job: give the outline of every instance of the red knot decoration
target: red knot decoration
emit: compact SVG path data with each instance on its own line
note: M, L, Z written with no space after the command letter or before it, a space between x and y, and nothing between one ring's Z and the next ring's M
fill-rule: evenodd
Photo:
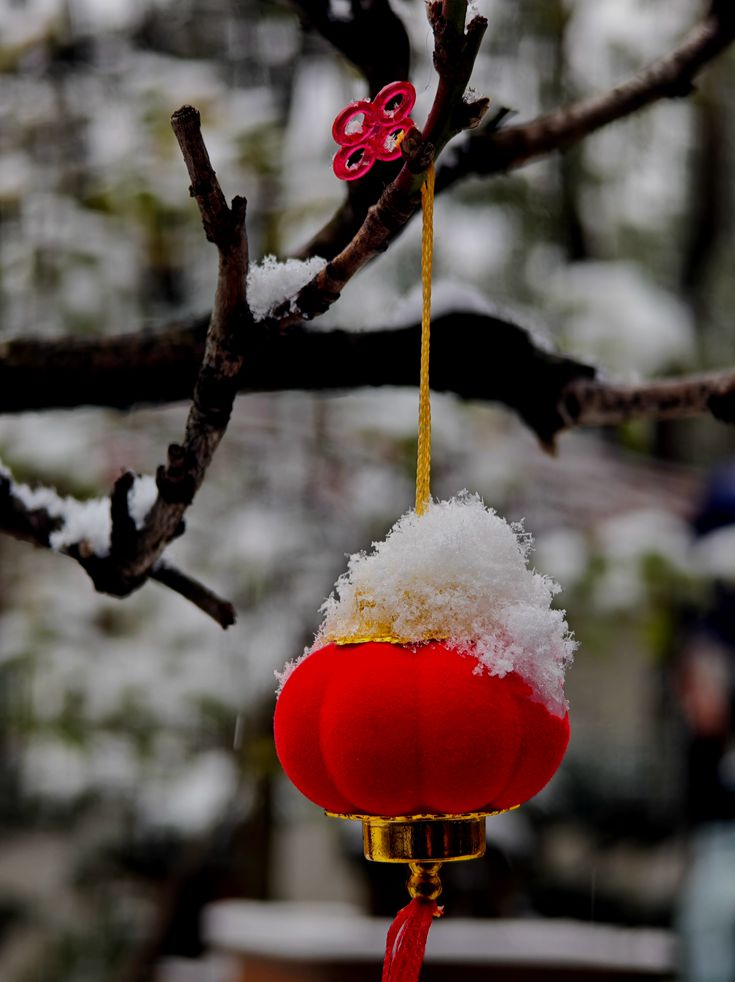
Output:
M405 80L387 84L372 100L359 100L349 104L335 118L332 129L333 138L341 147L333 159L333 171L339 179L349 181L363 177L370 169L376 160L393 161L401 156L400 137L415 125L409 114L415 103L416 93L413 85Z

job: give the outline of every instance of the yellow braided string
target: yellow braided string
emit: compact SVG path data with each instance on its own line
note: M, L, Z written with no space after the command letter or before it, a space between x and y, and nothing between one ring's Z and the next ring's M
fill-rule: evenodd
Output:
M431 427L430 389L429 378L431 291L431 285L433 250L433 215L435 170L432 162L427 172L426 177L421 189L422 199L422 290L423 296L422 317L418 433L416 491L416 511L418 515L424 514L430 499Z

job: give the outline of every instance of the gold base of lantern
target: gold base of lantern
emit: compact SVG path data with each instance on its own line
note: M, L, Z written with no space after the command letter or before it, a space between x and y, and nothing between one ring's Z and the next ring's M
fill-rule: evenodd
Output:
M391 817L357 814L345 814L326 812L331 817L362 820L364 856L369 860L380 862L403 863L440 863L473 859L483 856L486 848L485 819L512 809L502 811L455 814L428 814Z

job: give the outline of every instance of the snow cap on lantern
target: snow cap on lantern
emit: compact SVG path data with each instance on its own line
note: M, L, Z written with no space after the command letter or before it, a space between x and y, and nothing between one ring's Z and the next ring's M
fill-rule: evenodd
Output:
M283 672L275 717L276 748L287 775L306 796L329 811L389 816L502 810L520 804L542 788L557 769L568 743L569 727L563 682L574 648L563 613L550 607L558 586L527 566L532 537L485 507L479 496L464 492L453 500L429 503L423 515L409 510L370 552L353 554L331 597L322 606L324 618L312 648Z

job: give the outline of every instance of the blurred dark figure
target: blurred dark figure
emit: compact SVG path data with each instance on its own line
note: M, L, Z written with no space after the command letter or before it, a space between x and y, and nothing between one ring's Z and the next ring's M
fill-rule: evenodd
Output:
M735 548L732 549L733 578L714 580L709 606L690 617L679 666L678 689L687 732L687 809L691 832L691 861L680 898L679 923L682 946L682 978L688 982L735 982ZM717 471L710 481L694 526L698 537L714 535L735 524L735 462Z

